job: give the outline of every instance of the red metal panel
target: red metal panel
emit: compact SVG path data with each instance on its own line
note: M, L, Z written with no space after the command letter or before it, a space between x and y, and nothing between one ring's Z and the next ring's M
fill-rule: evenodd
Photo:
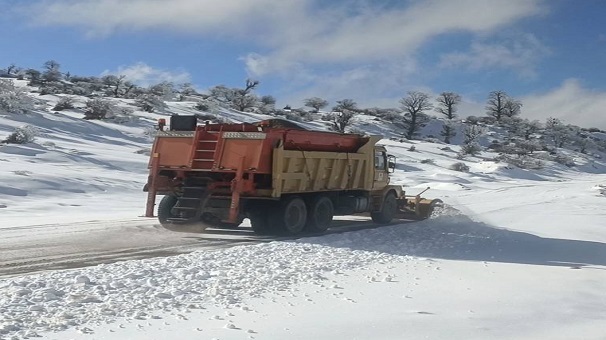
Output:
M158 165L160 167L183 167L188 165L190 161L190 154L193 142L193 138L173 137L158 137L155 142L152 153L157 153L162 155ZM152 165L150 160L149 168Z
M369 140L358 134L342 134L329 132L297 130L284 130L284 146L285 150L323 151L338 152L355 152L364 144Z

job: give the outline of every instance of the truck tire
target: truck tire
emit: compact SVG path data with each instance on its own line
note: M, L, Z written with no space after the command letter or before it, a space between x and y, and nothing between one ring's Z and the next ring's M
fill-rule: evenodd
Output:
M381 211L377 212L371 212L371 217L374 222L380 224L386 224L392 221L395 216L397 212L397 203L395 195L392 193L388 193L385 198L383 203L381 207Z
M307 219L307 209L304 201L299 197L293 197L287 198L282 201L278 209L272 209L269 214L269 224L278 232L289 235L295 235L301 232L305 227Z
M334 207L332 202L330 198L326 196L322 195L315 197L310 203L307 215L307 221L305 229L310 232L325 232L329 227L331 223L334 216Z
M165 195L162 199L158 205L158 211L157 213L159 222L163 225L166 225L169 218L176 217L172 212L172 208L177 204L178 198L172 195Z

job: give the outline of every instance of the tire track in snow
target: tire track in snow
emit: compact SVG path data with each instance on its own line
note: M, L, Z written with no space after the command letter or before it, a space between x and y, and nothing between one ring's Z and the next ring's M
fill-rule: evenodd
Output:
M106 221L91 221L79 223L54 224L1 228L0 233L0 248L2 252L0 259L0 278L10 277L47 271L78 268L129 260L172 256L197 251L212 250L237 246L296 239L304 237L316 236L319 234L306 234L295 236L256 236L245 221L242 227L235 229L210 229L201 234L172 232L164 229L153 220L146 219ZM373 223L367 218L360 218L356 220L341 220L337 217L326 235L382 227ZM398 221L391 224L407 223L411 221Z

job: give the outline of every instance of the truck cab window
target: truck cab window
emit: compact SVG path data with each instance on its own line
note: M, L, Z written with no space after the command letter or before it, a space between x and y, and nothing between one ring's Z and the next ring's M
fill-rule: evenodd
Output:
M385 152L376 152L375 155L375 169L380 170L385 170L386 168L386 157Z

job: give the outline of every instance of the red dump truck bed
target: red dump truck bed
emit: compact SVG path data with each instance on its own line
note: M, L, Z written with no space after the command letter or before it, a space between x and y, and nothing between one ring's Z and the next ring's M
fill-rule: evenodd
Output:
M320 131L312 131L288 127L275 127L265 121L255 124L209 124L196 127L195 132L168 132L155 142L152 152L160 155L157 165L161 168L174 168L204 171L229 172L239 168L249 169L257 173L271 173L272 151L281 142L285 150L318 151L353 153L368 142L368 137L356 134L343 134ZM244 164L240 163L244 157Z

